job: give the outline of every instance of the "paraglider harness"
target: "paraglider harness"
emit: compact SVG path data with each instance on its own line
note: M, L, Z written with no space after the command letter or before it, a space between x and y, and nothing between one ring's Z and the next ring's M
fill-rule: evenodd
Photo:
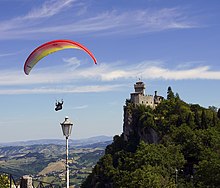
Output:
M62 109L63 101L62 99L60 103L59 101L57 102L56 100L55 106L56 104L55 111L61 110Z

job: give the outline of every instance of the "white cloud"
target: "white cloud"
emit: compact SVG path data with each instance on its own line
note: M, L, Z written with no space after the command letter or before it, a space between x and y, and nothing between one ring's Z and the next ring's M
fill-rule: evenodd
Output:
M46 93L67 93L90 92L102 92L116 90L122 86L125 80L131 79L133 80L140 76L143 79L177 80L207 79L216 80L220 80L220 71L216 70L212 70L210 66L203 66L180 68L182 66L177 66L177 68L165 68L165 64L157 61L147 61L137 64L127 65L125 66L120 63L103 63L87 67L80 68L80 66L73 71L65 66L51 69L50 70L41 68L27 76L21 71L0 70L0 94L23 94Z
M170 70L166 68L152 66L147 69L146 68L143 72L144 75L148 75L146 76L142 76L145 78L157 79L174 80L178 80L197 79L209 79L220 80L220 71L211 71L209 66L205 66L197 67L191 69L181 70Z
M89 77L87 78L99 79L103 81L110 81L126 79L133 79L137 77L141 77L144 79L155 79L176 80L199 79L207 79L220 80L220 71L214 71L208 66L203 66L191 67L187 69L183 69L175 68L171 69L162 67L161 65L162 63L158 61L145 61L147 62L142 62L138 64L129 65L117 67L114 66L116 65L111 63L109 64L102 64L95 67L90 68L81 70L80 71L76 71L76 74L81 76L82 78ZM176 66L179 67L181 66Z

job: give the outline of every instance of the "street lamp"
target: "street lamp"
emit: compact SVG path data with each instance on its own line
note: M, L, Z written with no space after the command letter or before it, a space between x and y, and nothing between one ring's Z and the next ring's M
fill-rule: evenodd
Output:
M66 138L66 188L69 188L69 172L68 157L68 137L70 136L73 124L66 115L64 122L62 123L60 123L60 124L62 128L63 134Z
M179 169L175 168L175 176L176 188L178 185L178 178L177 180L178 176L178 170Z

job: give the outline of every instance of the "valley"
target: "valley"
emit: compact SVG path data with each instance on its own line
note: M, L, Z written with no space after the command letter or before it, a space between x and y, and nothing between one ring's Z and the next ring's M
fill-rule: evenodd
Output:
M14 177L18 179L24 175L31 175L34 180L46 182L51 183L62 186L65 182L65 146L61 141L60 145L58 141L50 142L46 142L43 144L38 141L29 145L28 143L15 146L14 144L8 145L0 146L0 171L10 173ZM75 142L75 146L72 141L69 145L69 155L70 177L70 185L74 185L78 188L81 183L88 175L92 170L93 167L99 159L104 153L105 147L112 142L111 137L107 137L101 140L99 139L92 141L90 140L78 142Z

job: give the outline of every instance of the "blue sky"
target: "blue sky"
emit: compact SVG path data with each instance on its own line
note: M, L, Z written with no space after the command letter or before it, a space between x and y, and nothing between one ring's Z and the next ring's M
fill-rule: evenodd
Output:
M59 123L67 116L74 122L74 126L71 138L76 139L100 135L110 135L121 134L123 122L123 106L133 90L133 84L140 78L146 83L146 94L153 94L156 89L159 95L166 97L167 87L171 86L174 93L178 93L183 100L189 103L197 103L204 107L213 106L220 107L219 97L220 69L219 63L220 59L220 11L220 1L214 0L209 2L205 0L137 0L115 0L111 1L93 0L46 0L42 1L24 0L0 0L0 97L1 101L0 116L0 142L6 142L47 138L63 138ZM56 39L68 39L79 42L92 51L99 63L95 66L87 54L78 50L65 50L49 55L39 62L28 76L24 74L23 69L24 62L28 56L35 48L44 43ZM54 102L64 99L64 107L62 111L54 112Z

